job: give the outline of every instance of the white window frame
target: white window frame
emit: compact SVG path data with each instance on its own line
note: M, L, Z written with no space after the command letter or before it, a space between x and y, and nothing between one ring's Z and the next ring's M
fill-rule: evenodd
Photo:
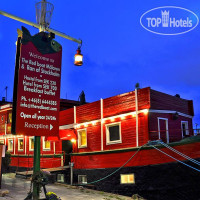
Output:
M18 146L18 151L24 151L24 138L18 138ZM21 143L19 141L22 140L23 140L23 149L20 149L19 147L21 146L19 144Z
M79 129L78 131L77 129L78 137L78 148L86 148L87 146L87 129ZM80 142L80 137L81 139L80 134L81 130L82 131L85 130L86 134L86 145L81 145Z
M121 122L117 122L113 123L104 125L106 126L106 144L108 145L122 143L121 130ZM111 141L110 140L110 136L109 127L115 126L118 125L119 127L119 137L120 139L119 140Z
M8 139L8 150L9 152L13 152L14 146L14 139ZM12 149L9 149L9 141L12 141L13 142Z
M135 184L135 174L133 173L129 173L131 174L120 174L120 184L124 184L122 185L127 184ZM133 182L122 183L122 176L130 176L128 175L133 175Z
M43 149L43 150L47 151L51 150L51 142L49 140L50 144L50 147L49 148L45 148L45 144L46 140L45 142L45 137L42 137Z
M166 122L166 135L167 143L169 143L169 135L168 122L168 118L164 118L158 117L158 129L159 139L161 139L160 136L160 124L159 120L165 120Z
M57 182L62 183L64 183L64 178L65 180L64 175L65 174L57 174Z
M181 121L181 126L182 138L184 138L183 133L182 124L186 124L186 135L189 135L189 130L188 121Z
M78 175L78 183L81 184L86 184L87 182L87 175ZM86 177L86 182L81 182L79 181L81 177Z
M32 150L31 147L31 142L30 142L32 138L34 142L34 137L29 137L29 151L34 151L34 147Z

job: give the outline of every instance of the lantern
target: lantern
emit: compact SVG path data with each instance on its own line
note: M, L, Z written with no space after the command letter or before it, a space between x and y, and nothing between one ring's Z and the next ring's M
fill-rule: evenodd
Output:
M77 50L77 54L75 54L75 56L74 65L78 66L82 66L83 62L83 54L82 56L80 47L79 46Z

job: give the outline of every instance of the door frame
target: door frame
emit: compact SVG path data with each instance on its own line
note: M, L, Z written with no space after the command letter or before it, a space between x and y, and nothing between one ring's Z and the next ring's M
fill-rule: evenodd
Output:
M186 133L185 136L188 136L189 134L189 128L188 121L181 121L181 126L182 138L184 138L183 133L183 131L182 124L186 124L186 131L185 129Z
M164 120L166 125L166 139L168 144L169 142L169 136L168 123L168 118L166 118L158 117L157 120L158 118L158 133L159 139L161 139L160 136L160 121L159 120Z

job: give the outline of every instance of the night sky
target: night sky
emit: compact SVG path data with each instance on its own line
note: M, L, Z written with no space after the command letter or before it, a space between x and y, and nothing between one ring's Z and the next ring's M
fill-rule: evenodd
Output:
M200 128L200 103L199 103L200 91L200 24L193 30L185 34L169 36L156 34L149 32L142 27L140 23L140 17L147 11L153 8L163 6L176 6L186 8L192 11L200 18L200 2L193 0L174 0L173 3L164 0L160 1L150 0L139 1L127 0L122 1L118 0L83 0L70 1L68 0L49 0L55 5L50 27L78 39L83 39L82 52L84 56L84 65L80 67L73 66L73 58L77 48L77 43L62 38L57 36L56 39L63 47L61 90L61 98L77 100L82 90L86 93L86 101L90 102L109 97L134 90L136 82L139 82L141 87L147 87L173 95L178 94L183 98L194 100L194 106L195 116L193 123L198 123ZM12 101L15 62L15 58L17 34L17 29L23 25L30 30L31 34L35 34L39 31L34 28L3 16L0 16L0 40L1 44L0 75L0 99L5 95L5 87L8 86L8 100ZM35 4L38 1L29 0L1 1L0 10L20 17L36 23Z

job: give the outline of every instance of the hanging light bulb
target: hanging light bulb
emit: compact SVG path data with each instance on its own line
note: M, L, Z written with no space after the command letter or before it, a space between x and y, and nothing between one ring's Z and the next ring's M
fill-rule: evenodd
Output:
M74 59L75 57L74 64L74 65L78 66L82 66L83 62L83 54L82 56L81 51L80 47L82 46L78 46L77 53L76 52Z

